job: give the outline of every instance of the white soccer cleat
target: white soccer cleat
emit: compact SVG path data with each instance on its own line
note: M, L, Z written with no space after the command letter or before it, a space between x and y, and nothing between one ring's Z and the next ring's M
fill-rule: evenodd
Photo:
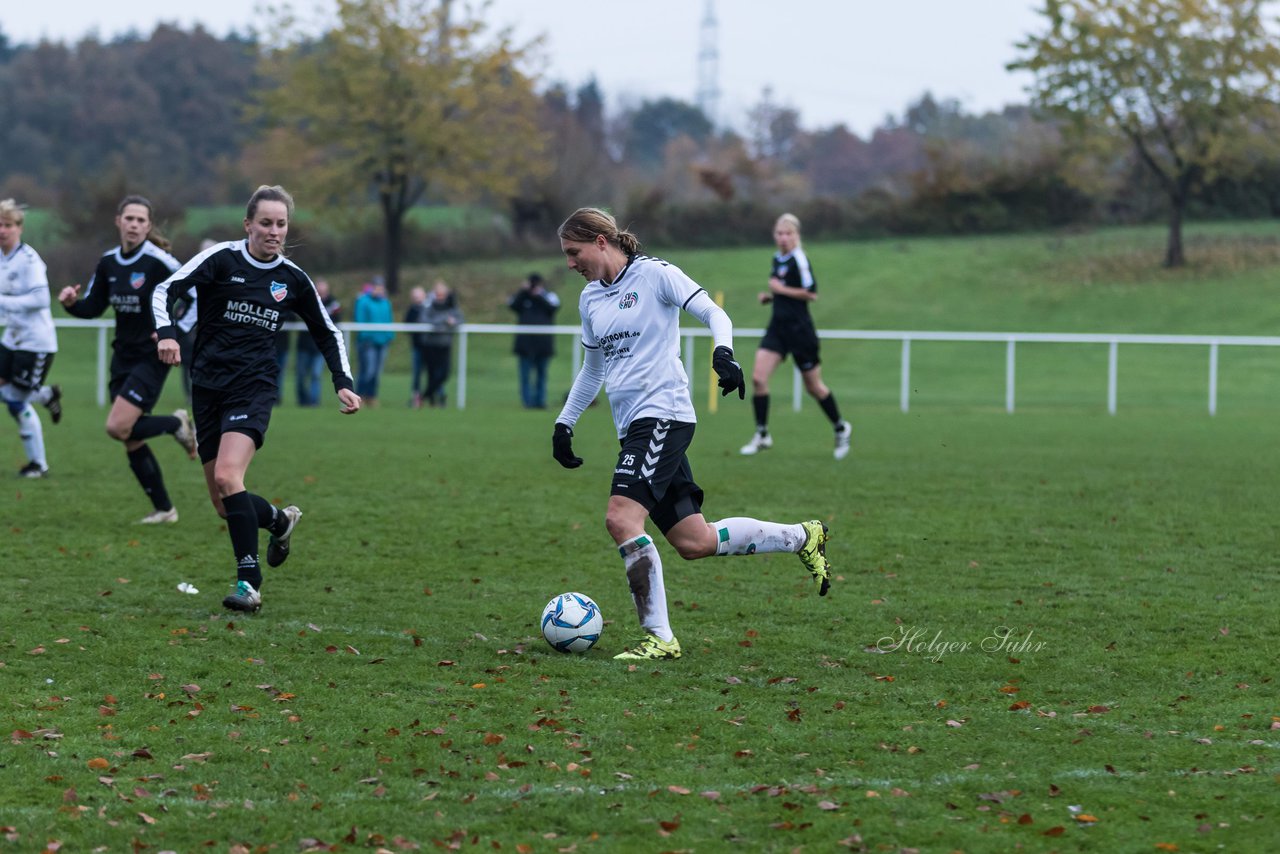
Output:
M184 409L178 409L174 411L173 416L179 419L180 423L178 430L173 434L175 439L184 449L192 460L197 457L197 440L195 426L190 414Z
M233 588L232 592L223 599L223 605L226 609L252 613L260 609L261 597L258 591L246 581L239 580Z
M837 460L842 460L849 454L851 444L852 428L851 424L847 421L842 420L839 425L835 428L835 435L834 458Z
M291 544L291 536L302 514L301 510L294 505L288 505L280 511L288 521L284 532L278 536L274 534L269 539L267 551L267 562L270 567L277 567L283 564L289 556Z
M153 525L158 524L173 524L178 522L179 518L176 507L172 507L167 510L156 510L140 520L139 524Z
M763 432L757 431L749 442L740 449L741 455L754 455L761 451L772 447L772 439L770 435L767 431Z

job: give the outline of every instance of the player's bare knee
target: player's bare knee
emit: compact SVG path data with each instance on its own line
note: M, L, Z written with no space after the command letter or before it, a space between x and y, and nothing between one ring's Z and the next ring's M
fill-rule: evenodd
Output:
M629 538L629 523L619 514L611 511L606 513L605 524L608 532L615 542L620 542Z
M108 420L105 426L105 431L110 438L117 441L124 442L128 440L132 431L132 424L119 424Z

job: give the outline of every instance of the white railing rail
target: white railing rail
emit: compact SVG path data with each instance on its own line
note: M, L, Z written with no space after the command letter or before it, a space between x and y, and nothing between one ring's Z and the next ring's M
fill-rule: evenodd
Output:
M1119 345L1164 345L1208 347L1208 414L1217 414L1219 355L1220 347L1280 347L1280 337L1083 333L908 331L890 330L820 330L819 337L827 340L900 341L900 410L909 412L911 377L911 345L915 341L1005 343L1005 410L1015 412L1016 392L1016 351L1019 343L1100 344L1108 345L1107 410L1111 415L1117 413ZM454 330L458 341L455 400L458 408L466 408L469 336L475 334L542 334L571 336L576 343L581 328L576 325L535 326L511 324L466 323ZM54 320L57 327L97 329L97 400L100 407L106 405L109 338L115 322L107 319L88 320L61 318ZM382 324L360 323L338 323L347 338L349 352L354 359L352 333L366 330L386 330L405 333L424 331L422 325L399 323ZM710 330L700 327L682 328L684 368L693 383L700 374L694 363L694 339L710 337ZM737 328L734 333L739 342L752 341L751 348L765 330L758 328ZM792 406L799 410L804 386L798 371L793 371ZM574 375L581 365L581 348L570 347ZM302 323L288 323L285 330L306 330Z

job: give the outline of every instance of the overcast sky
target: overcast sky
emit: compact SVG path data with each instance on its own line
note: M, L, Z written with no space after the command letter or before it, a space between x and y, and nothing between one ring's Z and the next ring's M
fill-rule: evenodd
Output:
M1043 29L1042 0L710 0L715 19L720 123L743 128L746 111L769 89L773 103L799 110L802 127L812 129L841 123L864 137L889 115L901 116L908 104L927 91L940 99L956 99L968 112L983 112L1026 101L1027 76L1010 74L1003 67L1018 55L1013 43ZM696 103L699 86L699 61L707 0L492 0L486 17L493 28L511 27L517 43L545 33L546 78L577 86L594 77L599 82L611 111L627 103L665 95ZM46 39L73 42L90 33L105 41L132 30L147 35L158 22L176 23L187 29L198 23L217 35L261 29L267 20L261 0L0 0L0 30L15 44ZM294 0L298 10L333 9L330 0Z

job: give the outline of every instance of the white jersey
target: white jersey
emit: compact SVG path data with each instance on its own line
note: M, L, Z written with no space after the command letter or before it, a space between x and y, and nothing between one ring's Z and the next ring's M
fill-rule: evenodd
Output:
M639 255L633 258L611 285L595 280L585 287L579 300L583 346L598 350L603 359L605 388L620 438L635 419L650 417L692 423L697 421L689 389L689 381L680 358L679 314L703 289L677 267L654 257Z
M50 307L51 299L46 266L36 251L25 243L19 243L12 254L5 255L0 251L0 321L6 328L0 343L12 350L45 353L57 352L57 338Z

